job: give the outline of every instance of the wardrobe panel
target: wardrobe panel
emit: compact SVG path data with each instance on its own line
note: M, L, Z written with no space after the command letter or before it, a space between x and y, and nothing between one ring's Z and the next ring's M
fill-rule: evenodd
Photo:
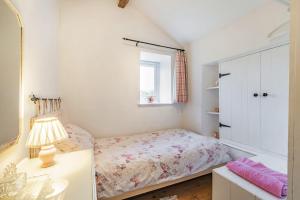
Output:
M261 131L262 135L261 140L261 145L262 149L275 153L283 155L287 155L288 147L288 94L289 88L288 84L289 55L289 45L276 48L263 52L261 58L261 91L262 95L261 100Z
M258 54L248 56L222 63L220 67L220 73L229 73L231 74L220 78L220 123L228 125L232 128L220 128L220 134L222 139L228 139L234 142L247 145L257 145L259 141L259 116L260 118L259 109L260 100L259 96L254 94L259 94L260 88L260 55Z
M245 128L248 132L249 140L247 144L255 148L259 148L261 144L260 141L260 111L261 97L260 99L261 82L260 78L261 74L260 73L261 67L260 65L261 59L259 54L254 54L256 55L252 55L251 59L248 60L246 65L247 67L245 76L247 77L247 89L245 89L247 101L246 106L247 104L247 124Z

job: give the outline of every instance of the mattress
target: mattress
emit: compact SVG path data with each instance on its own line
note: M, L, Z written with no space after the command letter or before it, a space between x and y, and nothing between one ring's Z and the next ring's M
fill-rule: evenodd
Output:
M103 199L119 195L123 193L149 186L177 179L197 173L222 163L228 162L230 158L227 147L221 144L217 140L210 137L206 137L183 129L168 130L130 136L109 138L100 139L96 139L94 148L95 156L97 191L98 199Z

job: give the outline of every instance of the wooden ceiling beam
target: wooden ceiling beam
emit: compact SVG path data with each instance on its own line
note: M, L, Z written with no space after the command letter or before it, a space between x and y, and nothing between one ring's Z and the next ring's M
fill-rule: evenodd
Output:
M129 1L130 0L119 0L118 7L123 8L125 8Z

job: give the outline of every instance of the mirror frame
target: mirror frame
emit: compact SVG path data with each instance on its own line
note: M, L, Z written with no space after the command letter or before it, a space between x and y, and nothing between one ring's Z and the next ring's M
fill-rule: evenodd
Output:
M21 50L20 57L20 61L19 65L20 69L19 80L20 80L19 87L19 131L18 135L11 140L4 144L0 144L0 153L14 145L18 143L21 136L23 132L23 120L24 116L23 105L24 100L23 93L23 38L23 27L24 29L23 22L21 16L19 12L14 5L10 0L0 0L3 1L8 6L15 15L20 28L20 52Z

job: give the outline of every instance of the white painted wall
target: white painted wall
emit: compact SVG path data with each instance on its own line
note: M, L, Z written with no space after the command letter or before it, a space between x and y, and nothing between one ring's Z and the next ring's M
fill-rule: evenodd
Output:
M59 14L56 0L45 0L41 1L31 0L12 0L12 2L19 11L22 17L24 25L23 70L23 95L24 101L22 103L24 110L22 115L24 119L24 127L18 144L0 153L0 171L9 161L18 161L26 155L27 151L25 147L26 136L27 136L29 129L29 123L30 119L34 114L34 106L29 100L29 96L32 92L38 95L45 96L58 96L58 80L57 76L58 70L58 30Z
M130 6L125 9L121 9L117 7L117 1L107 0L65 0L61 2L61 18L60 37L61 47L60 52L61 58L60 85L62 89L61 93L64 101L64 107L65 119L86 129L98 137L137 133L147 131L168 128L181 127L181 109L175 106L171 106L139 107L139 49L132 45L126 44L121 38L125 37L178 47L178 44L159 28L138 11Z
M134 0L129 2L140 10L147 16L157 24L164 28L168 33L180 42L187 43L200 38L204 35L210 33L211 31L230 24L237 19L247 14L256 8L267 2L273 1L275 0L228 0L224 1L220 0Z
M189 65L189 81L190 101L183 111L183 121L184 127L206 134L208 134L205 125L205 116L203 116L206 108L203 102L204 87L203 86L203 64L240 54L252 50L257 49L270 44L270 42L267 37L268 34L282 23L289 19L289 15L285 6L275 1L273 1L257 9L248 15L241 18L233 24L204 37L191 43L189 49L190 56Z

